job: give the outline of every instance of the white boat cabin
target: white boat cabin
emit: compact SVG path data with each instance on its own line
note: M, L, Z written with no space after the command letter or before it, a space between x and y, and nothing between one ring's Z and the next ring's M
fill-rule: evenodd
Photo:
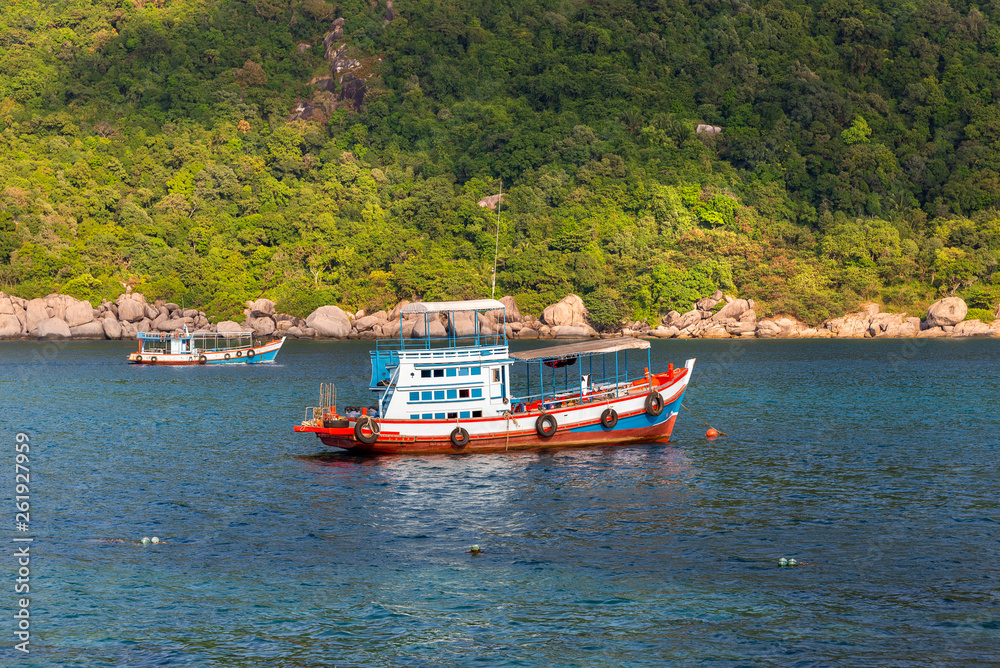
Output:
M473 300L460 302L414 303L403 308L400 315L401 332L405 316L416 316L423 320L423 332L431 332L431 318L447 314L447 336L443 338L405 339L380 340L372 354L372 378L370 389L377 393L379 412L382 418L400 420L449 420L494 417L510 409L510 387L509 370L514 361L509 357L504 304L496 300ZM479 312L492 313L494 317L482 316Z

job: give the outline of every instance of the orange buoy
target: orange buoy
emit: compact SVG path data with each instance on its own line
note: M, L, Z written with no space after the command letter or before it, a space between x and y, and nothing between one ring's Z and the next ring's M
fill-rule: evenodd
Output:
M706 437L710 438L714 438L718 436L719 432L715 429L710 427L707 431L706 433Z

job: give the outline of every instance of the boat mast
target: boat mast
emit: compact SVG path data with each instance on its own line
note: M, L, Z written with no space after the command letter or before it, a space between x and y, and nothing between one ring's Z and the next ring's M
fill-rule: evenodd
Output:
M496 231L495 254L493 271L492 284L491 299L495 299L495 290L498 250L500 220L500 209L502 201L502 179L500 180L499 197L497 203L497 218Z

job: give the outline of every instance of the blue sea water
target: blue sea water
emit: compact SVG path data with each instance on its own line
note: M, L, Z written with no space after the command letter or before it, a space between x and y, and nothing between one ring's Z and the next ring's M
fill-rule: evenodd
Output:
M729 436L706 441L704 424L683 410L671 443L533 453L362 459L329 451L312 436L292 432L323 381L335 381L343 404L367 403L368 348L364 342L288 342L273 366L150 368L124 364L132 343L0 343L0 468L7 515L0 524L0 664L68 666L471 666L974 666L1000 663L1000 510L998 506L1000 340L748 341L653 341L654 369L698 357L685 405ZM14 536L31 536L31 654L15 651ZM14 529L14 438L20 430L31 435L30 531ZM125 542L156 535L166 542L148 546ZM781 556L805 562L794 569L777 566Z

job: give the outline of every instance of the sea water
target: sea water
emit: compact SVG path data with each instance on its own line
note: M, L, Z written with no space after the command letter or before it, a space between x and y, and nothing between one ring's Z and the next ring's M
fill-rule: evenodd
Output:
M973 666L1000 662L1000 512L998 508L1000 340L653 341L654 371L698 357L690 388L671 443L542 452L365 459L330 451L311 435L292 432L326 380L337 384L340 404L368 405L369 342L287 342L274 365L158 368L125 364L132 342L0 343L0 467L7 515L0 525L0 662L5 665L100 666L130 665L349 666ZM16 612L14 538L31 536L30 655L14 649ZM15 434L30 437L30 528L14 531ZM727 435L712 441L695 415ZM143 536L158 536L161 544L139 545ZM798 567L779 566L781 557L797 559Z

